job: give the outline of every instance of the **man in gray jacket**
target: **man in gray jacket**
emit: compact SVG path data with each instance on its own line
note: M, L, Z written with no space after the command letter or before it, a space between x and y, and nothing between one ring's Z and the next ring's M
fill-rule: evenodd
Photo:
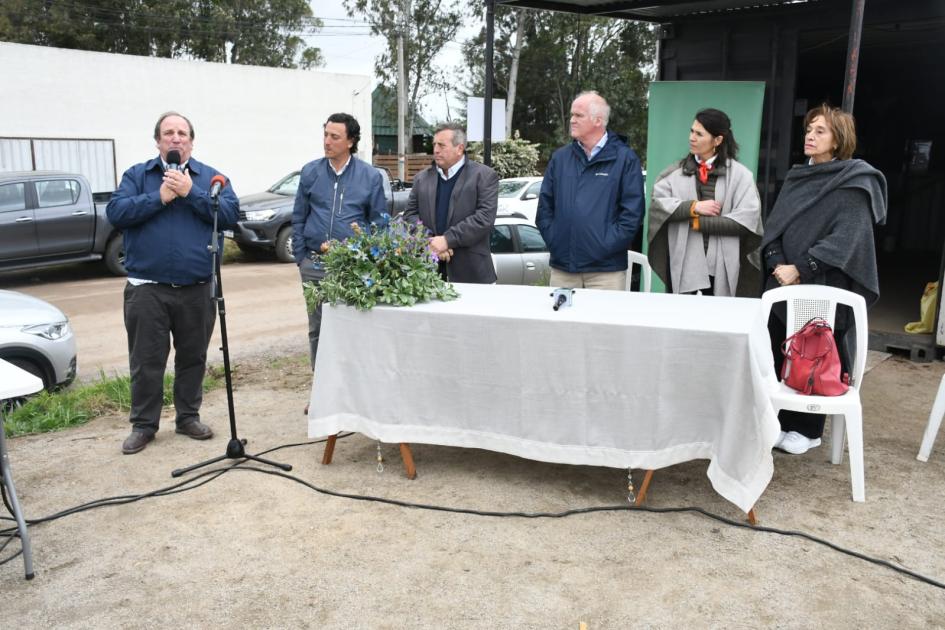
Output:
M431 233L430 248L440 259L440 273L449 281L487 284L496 282L496 275L490 252L490 238L497 211L499 178L492 168L465 158L466 134L462 127L455 123L443 123L436 128L434 136L434 164L415 176L404 217L411 221L420 220Z

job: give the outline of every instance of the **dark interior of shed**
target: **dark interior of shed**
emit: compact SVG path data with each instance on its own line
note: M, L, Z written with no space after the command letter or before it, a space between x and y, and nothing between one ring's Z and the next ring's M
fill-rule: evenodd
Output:
M939 280L945 241L945 118L942 104L945 100L945 67L940 63L942 44L945 40L945 20L864 24L854 106L859 144L855 156L866 160L885 173L890 194L887 224L875 229L881 288L881 299L870 311L870 329L881 333L903 333L904 324L919 319L919 301L927 282ZM791 162L803 162L803 115L807 109L825 101L838 106L842 103L848 33L840 30L813 30L800 34Z

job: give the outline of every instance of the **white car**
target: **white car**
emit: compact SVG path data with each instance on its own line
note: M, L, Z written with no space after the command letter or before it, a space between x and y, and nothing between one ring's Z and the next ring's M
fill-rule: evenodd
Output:
M538 198L543 177L523 177L504 179L500 180L498 192L498 211L508 213L515 212L523 214L534 226L537 212Z
M490 239L490 246L497 276L497 284L538 285L547 286L550 278L549 253L545 243L539 231L523 214L499 211Z
M45 388L50 389L67 385L73 381L76 375L76 345L74 335L66 315L56 307L40 299L19 292L0 290L0 357L41 379Z

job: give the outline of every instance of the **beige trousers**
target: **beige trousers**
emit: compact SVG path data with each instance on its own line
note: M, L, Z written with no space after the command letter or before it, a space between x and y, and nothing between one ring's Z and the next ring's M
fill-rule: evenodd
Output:
M551 267L550 283L551 287L579 288L613 290L625 290L627 271L605 272L569 273Z

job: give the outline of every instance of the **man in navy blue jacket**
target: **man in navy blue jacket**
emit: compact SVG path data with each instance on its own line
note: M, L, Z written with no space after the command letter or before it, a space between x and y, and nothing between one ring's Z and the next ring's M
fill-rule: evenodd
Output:
M627 252L641 223L644 212L644 197L642 173L638 157L617 135L606 130L611 108L597 92L582 92L571 105L570 133L574 141L554 152L545 172L539 199L536 223L550 250L551 285L561 287L623 290L626 284Z
M212 430L199 419L208 344L216 321L211 292L212 258L207 246L216 238L222 250L222 236L213 234L213 202L210 198L211 179L219 172L191 157L195 130L189 120L176 112L167 112L158 119L153 132L160 156L128 168L106 209L108 220L122 232L128 281L124 290L124 317L128 340L131 383L131 433L121 446L125 455L142 451L157 433L163 401L163 380L172 336L175 350L174 400L176 432L200 440L212 438ZM219 229L234 227L238 219L239 201L228 185L219 194ZM168 163L168 154L176 150L179 161Z
M292 242L296 262L299 266L302 282L320 282L326 276L318 258L331 240L341 241L354 235L351 224L356 223L366 230L371 223L379 223L387 209L381 173L370 164L356 158L361 126L353 116L341 112L330 115L324 126L324 158L314 160L303 167L295 200L292 222L293 235ZM314 369L320 331L322 308L319 304L314 312L308 314L309 322L310 362Z

